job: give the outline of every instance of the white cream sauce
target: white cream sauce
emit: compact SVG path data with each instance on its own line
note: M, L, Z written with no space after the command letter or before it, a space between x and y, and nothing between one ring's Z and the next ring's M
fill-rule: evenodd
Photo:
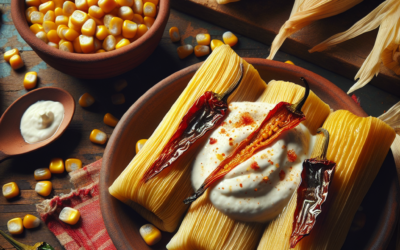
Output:
M262 222L270 220L277 216L287 204L293 193L297 188L301 179L302 163L305 159L309 158L314 144L314 138L305 126L301 124L295 128L285 132L281 135L268 147L256 153L253 157L238 165L210 190L210 200L217 209L236 220ZM236 146L256 129L275 105L266 103L234 102L229 105L230 113L221 125L211 133L205 145L201 148L192 164L192 185L196 191L209 175L225 157L232 153ZM292 149L298 157L294 162L290 162L286 153ZM251 115L251 119L243 119Z
M21 133L24 139L28 143L35 143L49 138L55 134L61 123L64 117L64 109L63 105L59 102L49 101L38 101L30 106L24 113L21 120L20 127Z

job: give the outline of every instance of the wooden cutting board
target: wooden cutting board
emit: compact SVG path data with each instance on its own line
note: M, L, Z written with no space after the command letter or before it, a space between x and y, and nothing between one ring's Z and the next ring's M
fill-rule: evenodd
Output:
M371 51L376 40L377 30L362 35L358 37L337 45L325 51L321 52L309 53L308 50L332 35L346 30L384 1L382 0L365 0L344 13L332 17L317 21L297 32L287 39L281 48L282 51L297 56L348 78L353 79L364 61ZM215 0L171 0L171 7L221 26L231 31L251 38L266 44L270 45L280 28L289 17L294 1L292 0L243 0L225 5L218 5ZM379 75L369 83L400 97L400 77L382 65Z

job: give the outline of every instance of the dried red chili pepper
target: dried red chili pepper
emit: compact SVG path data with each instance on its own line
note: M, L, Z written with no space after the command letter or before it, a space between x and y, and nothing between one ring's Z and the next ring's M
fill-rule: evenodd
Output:
M265 148L282 133L297 126L301 121L305 120L305 116L301 109L305 102L309 94L309 87L307 81L303 78L300 79L305 82L306 87L305 94L301 100L296 104L292 104L285 102L278 103L269 113L258 128L239 144L237 148L224 160L216 168L207 178L199 189L191 196L184 200L185 205L194 201L204 193L206 189L218 180L222 178L239 164L250 158L259 151Z
M146 182L158 174L166 168L170 166L195 143L195 142L221 123L227 114L228 106L227 101L230 95L236 90L243 78L243 64L240 64L240 79L235 83L223 94L219 94L208 91L199 97L183 118L177 130L166 145L162 152L145 174L143 180Z
M316 218L322 211L322 204L326 201L330 184L333 178L336 163L333 162L326 159L326 153L329 142L329 134L327 130L320 128L317 133L323 132L325 137L325 141L321 150L321 154L315 158L308 159L303 162L303 169L301 175L302 180L297 190L297 202L296 209L294 214L293 227L292 233L290 239L290 245L293 249L299 241L310 233L316 222Z

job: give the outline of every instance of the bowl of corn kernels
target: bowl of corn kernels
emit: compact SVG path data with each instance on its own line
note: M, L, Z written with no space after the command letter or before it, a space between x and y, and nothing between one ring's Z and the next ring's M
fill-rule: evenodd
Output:
M44 61L55 69L79 78L92 79L100 79L115 76L130 70L142 63L155 49L162 37L169 15L169 0L49 0L12 0L11 5L11 13L14 24L21 36Z

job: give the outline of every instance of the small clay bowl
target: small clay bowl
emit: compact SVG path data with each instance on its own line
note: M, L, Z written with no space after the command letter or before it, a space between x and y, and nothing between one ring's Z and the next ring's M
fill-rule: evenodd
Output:
M71 53L65 52L51 47L36 37L34 33L29 28L28 22L25 17L25 0L13 0L11 3L11 13L14 25L22 37L38 55L41 59L54 68L60 71L78 78L89 79L101 79L116 76L128 71L138 66L146 59L150 56L157 46L162 36L169 17L170 0L160 0L158 12L157 16L153 25L142 37L125 47L105 53L95 53L89 54Z
M100 182L100 203L103 217L107 230L117 249L133 249L137 250L158 249L164 249L173 234L162 232L163 237L161 242L152 247L147 246L139 234L139 228L147 222L132 209L109 194L108 188L124 169L135 155L135 145L138 139L147 138L151 135L201 64L201 62L173 74L154 86L132 105L119 122L108 142L103 158ZM396 226L399 207L399 186L393 156L390 151L368 193L363 200L363 212L366 216L366 225L358 231L349 233L342 249L385 249ZM294 65L264 59L244 58L257 69L264 81L268 83L271 79L299 82L299 77L305 77L309 83L311 88L322 100L330 105L334 110L345 109L359 116L364 117L368 115L347 95L335 85L321 76Z

